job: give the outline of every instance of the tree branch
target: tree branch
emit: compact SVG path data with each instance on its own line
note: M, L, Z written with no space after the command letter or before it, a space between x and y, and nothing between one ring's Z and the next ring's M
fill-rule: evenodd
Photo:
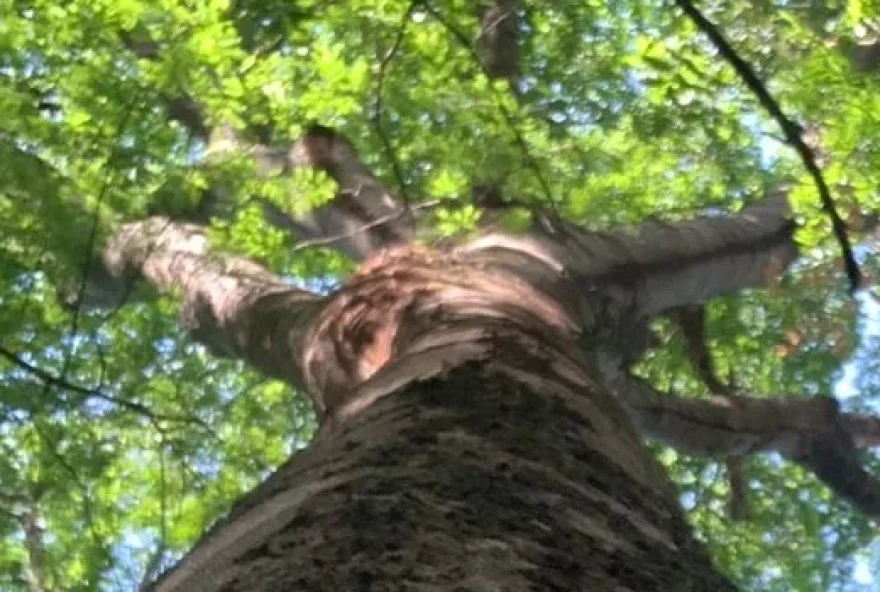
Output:
M200 106L190 97L186 95L173 96L165 94L163 98L168 119L178 122L194 136L203 139L207 139L211 130L205 121L204 114ZM121 31L118 36L124 47L137 58L151 61L159 59L161 55L161 46L151 39L143 37L139 38L129 31Z
M519 75L518 34L519 18L517 12L517 0L493 0L489 6L483 8L481 16L481 27L477 49L483 69L491 78L508 80L512 89L516 89Z
M348 233L355 233L350 239L340 245L341 250L359 261L381 249L392 245L409 243L414 233L414 221L407 207L393 196L361 161L350 142L332 129L313 124L302 138L291 149L288 156L291 166L309 166L326 172L339 186L338 194L330 203L315 210L307 222L317 227L310 238L321 238ZM387 217L388 221L384 223L376 222Z
M751 455L759 453L776 452L810 470L831 489L874 520L880 520L880 481L864 469L858 458L857 447L875 445L880 441L880 418L839 412L837 401L829 398L814 399L771 397L718 396L702 399L686 399L659 391L642 379L620 375L612 387L630 410L642 433L678 450L694 455L725 458Z
M833 231L842 251L844 267L853 292L859 288L861 283L861 273L853 254L845 224L836 209L825 179L814 158L811 150L804 141L802 127L787 117L777 102L771 95L750 64L740 57L714 24L709 21L694 5L690 0L675 0L678 5L710 40L722 56L734 69L758 99L761 104L778 123L788 143L794 147L812 178L819 194L823 208L831 220Z
M246 142L230 126L221 126L214 131L211 140L211 156L222 158L223 154L249 154L257 163L257 174L263 176L278 174L289 174L294 168L309 168L323 171L337 183L338 191L332 200L301 216L295 217L268 200L259 198L267 220L272 225L293 233L295 238L309 244L323 244L330 245L359 262L379 250L394 245L408 243L414 234L415 224L410 208L395 198L361 161L355 149L346 138L331 128L313 124L300 139L288 148L275 148ZM206 215L226 216L223 192L214 192L214 201L203 205Z
M605 291L610 298L627 300L616 303L634 317L650 317L678 307L699 303L718 295L765 284L778 278L797 256L797 248L793 240L795 225L791 218L786 194L780 191L748 206L737 214L707 217L679 223L646 222L632 229L607 232L587 231L567 222L557 220L542 231L549 238L557 257L586 290Z
M409 242L414 232L414 223L406 205L392 195L360 160L351 143L335 130L319 125L311 125L302 138L289 147L281 148L250 142L228 124L210 128L206 123L202 107L188 95L164 97L168 118L179 122L193 134L208 142L208 153L215 156L221 153L249 154L256 161L258 173L264 175L286 172L295 167L308 167L324 171L339 184L339 192L332 201L297 219L267 200L262 201L267 220L273 225L295 233L297 239L319 244L332 244L345 254L357 260L362 260L381 248ZM122 32L120 37L124 46L139 58L153 60L159 57L161 50L158 44L149 39L137 39L129 33ZM201 208L206 220L212 215L228 215L223 209L223 191L209 191ZM381 109L381 81L388 63L402 40L406 21L417 2L413 2L406 13L398 38L383 63L377 95L377 109ZM387 138L378 125L378 130L389 153L401 191L405 191L404 177Z
M694 369L697 376L707 387L711 393L718 395L733 395L733 389L718 378L711 353L707 343L705 323L705 305L690 305L672 310L667 316L681 329L686 348L687 355Z
M556 200L549 184L539 164L532 154L524 136L518 128L514 115L502 100L496 100L495 106L503 118L514 139L515 143L522 154L524 164L531 169L547 203L552 207L556 208ZM447 30L460 46L472 56L480 71L487 77L491 79L494 77L491 71L487 69L483 58L467 36L438 10L430 5L426 5L425 9L437 22ZM503 35L496 40L509 42L507 35ZM498 95L498 91L493 88L493 94Z
M374 89L374 103L371 117L371 121L390 162L399 187L404 203L408 203L407 184L403 172L392 143L386 132L382 121L385 80L392 61L399 51L405 36L408 25L412 17L412 13L420 3L420 0L412 0L406 10L401 19L396 36L391 46L380 61Z
M154 421L161 420L192 423L198 422L197 418L188 418L180 416L156 413L141 403L124 398L105 394L98 389L90 388L75 384L62 377L55 376L44 370L27 362L7 348L0 346L0 356L6 359L18 367L42 381L48 387L53 387L83 395L89 398L96 398L133 411Z
M102 259L103 277L119 285L121 277L144 279L160 292L178 291L182 293L181 322L195 340L203 344L215 355L240 359L250 363L265 375L283 380L292 386L313 393L319 389L308 389L312 379L304 366L308 341L307 330L327 304L326 300L307 291L294 288L261 266L245 258L211 253L204 228L200 225L176 223L160 216L124 225L105 248ZM315 400L315 409L320 416L325 410L324 401ZM103 306L107 299L84 303L83 306ZM99 286L89 292L102 293L106 288Z

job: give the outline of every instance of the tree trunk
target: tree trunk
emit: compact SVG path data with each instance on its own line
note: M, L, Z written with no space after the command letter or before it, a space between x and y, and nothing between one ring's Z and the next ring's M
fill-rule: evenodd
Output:
M469 253L467 260L415 250L377 258L328 302L307 331L302 356L302 371L318 409L325 409L319 438L236 506L228 518L213 528L187 557L154 586L158 591L309 590L733 590L692 536L667 477L639 439L627 414L602 384L587 355L589 336L580 329L577 308L565 295L577 294L565 281L547 282L547 269L515 252ZM501 270L533 270L531 280Z

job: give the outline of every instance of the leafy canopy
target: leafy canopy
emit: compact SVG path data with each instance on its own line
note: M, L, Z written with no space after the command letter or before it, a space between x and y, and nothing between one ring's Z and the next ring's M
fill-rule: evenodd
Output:
M524 7L520 43L520 94L483 74L474 47L480 23L471 2L214 0L0 0L0 346L43 372L95 392L79 392L47 383L21 365L0 358L0 589L28 590L28 571L37 571L47 590L122 590L173 561L241 494L310 438L314 425L302 396L231 361L211 358L176 326L174 298L155 298L101 313L72 313L59 305L58 286L76 287L94 253L120 224L157 211L180 217L195 211L207 187L226 190L233 213L214 220L210 236L219 246L257 259L289 278L329 288L352 264L324 247L291 249L287 235L269 226L250 198L259 194L289 212L302 214L333 197L333 184L324 174L260 175L248 154L219 148L185 120L169 120L169 101L184 96L199 106L203 126L227 125L272 146L287 147L313 121L343 132L378 178L412 202L439 200L432 237L467 233L477 220L469 192L476 183L499 183L506 193L559 211L571 221L593 227L633 223L651 215L674 220L708 208L733 210L784 182L791 183L806 256L778 287L712 302L709 331L717 366L751 392L808 396L831 392L854 351L865 368L847 405L871 409L877 403L875 340L857 341L872 324L858 321L858 303L849 298L813 185L747 88L682 14L663 0L564 1ZM819 127L826 174L842 209L876 209L880 154L880 72L856 65L851 50L880 32L880 18L872 1L780 2L725 0L703 6L795 120ZM873 534L864 521L803 471L773 458L751 458L748 471L754 517L735 524L726 515L727 484L719 464L660 450L698 532L744 590L845 590L860 551ZM660 323L661 343L642 364L641 372L661 387L696 396L706 391L691 371L675 328ZM872 243L857 246L867 274L876 273Z

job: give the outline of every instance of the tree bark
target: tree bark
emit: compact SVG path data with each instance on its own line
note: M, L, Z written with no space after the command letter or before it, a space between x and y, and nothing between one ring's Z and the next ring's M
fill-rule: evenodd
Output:
M518 8L516 0L493 0L490 4L482 8L480 34L478 38L477 49L483 69L491 79L507 79L512 88L516 89L519 76L519 60L518 37L519 17L517 13Z
M378 369L340 390L339 374L309 386L336 395L324 398L325 418L318 439L246 498L174 569L161 579L154 590L623 590L734 590L731 584L714 569L703 547L692 537L665 474L640 441L625 411L600 382L584 350L576 313L549 288L498 272L521 255L495 252L467 262L418 250L372 261L348 287L332 299L309 330L309 352L338 352L340 345L362 345L359 359ZM387 352L385 363L377 363L380 352Z
M168 116L214 147L226 140L237 154L249 153L261 174L308 166L326 172L340 187L334 200L299 219L266 202L267 220L305 239L327 241L353 259L368 261L346 287L326 299L294 288L251 261L209 255L203 228L158 217L125 226L95 266L76 305L121 306L136 279L182 293L184 325L215 354L244 359L261 371L308 393L322 424L318 439L245 498L176 566L152 587L156 590L733 590L689 531L666 477L641 442L636 430L695 453L736 457L772 449L806 466L872 516L880 516L880 486L856 463L855 446L876 441L877 421L844 415L828 402L758 401L730 396L704 401L676 401L631 378L627 370L644 346L647 321L657 315L776 278L797 255L785 195L749 206L741 215L673 225L646 222L634 232L590 233L562 224L524 239L490 235L450 254L403 247L415 234L411 206L400 201L360 162L353 146L333 130L314 125L298 142L280 149L251 125L261 144L246 141L229 128L207 126L204 107L187 95L165 97ZM481 14L476 50L485 74L518 89L520 11L516 0L490 0ZM148 41L125 39L126 46L141 59L157 59L160 48ZM216 215L223 188L214 187L204 213ZM865 432L860 440L846 431L853 425Z
M858 440L845 432L849 421L832 403L760 401L730 396L708 401L677 401L632 378L626 365L643 341L638 330L651 316L772 279L796 256L785 195L775 195L736 214L671 225L649 222L629 232L591 233L560 222L527 236L489 235L446 253L409 245L379 251L335 294L323 298L292 287L252 261L209 253L203 228L158 217L125 226L108 245L81 301L86 306L114 304L121 286L141 278L160 290L181 293L183 323L215 354L239 358L309 394L321 424L319 439L250 495L156 586L158 590L346 589L540 589L679 590L732 589L691 536L666 477L639 440L636 429L685 450L728 457L775 450L806 467L870 516L880 516L880 484L858 463Z
M498 340L496 357L491 363L469 362L435 379L411 384L382 398L350 424L323 432L310 451L297 457L245 501L181 565L162 580L155 590L475 590L733 590L732 586L713 570L704 549L692 539L671 491L621 415L599 389L585 394L571 376L551 371L548 357L565 360L552 346L536 357L523 350L520 344Z

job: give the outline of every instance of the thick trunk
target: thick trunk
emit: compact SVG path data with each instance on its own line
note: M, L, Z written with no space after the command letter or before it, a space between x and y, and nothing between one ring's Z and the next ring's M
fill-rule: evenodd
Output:
M677 225L647 223L633 232L593 233L564 226L526 237L488 236L446 254L404 246L371 257L345 287L326 299L293 289L263 268L242 259L209 255L202 227L156 218L128 225L109 244L79 303L88 306L114 304L138 277L161 290L181 292L183 317L193 336L218 354L238 357L308 393L323 424L318 441L250 495L157 585L162 590L300 589L540 589L703 590L712 585L729 588L688 532L673 491L639 440L622 405L635 416L642 430L681 447L676 431L694 432L697 450L743 453L782 449L824 477L853 446L837 438L838 428L811 436L815 423L751 422L751 405L739 415L709 402L684 408L626 378L626 366L641 326L651 315L774 277L795 256L785 197L779 194L730 217L714 217ZM847 498L878 506L866 480L838 479ZM836 441L835 455L815 455L814 451Z
M160 591L307 590L733 590L691 534L662 470L644 447L622 407L602 384L589 356L589 338L582 329L581 314L590 303L570 297L578 291L534 254L507 249L469 252L466 259L414 249L385 254L368 263L347 287L325 302L293 351L302 353L291 365L301 367L307 388L324 416L319 439L243 500L155 589Z
M517 331L501 331L491 342L492 359L464 363L441 376L404 385L380 398L352 419L326 427L310 450L295 457L235 508L230 518L213 530L187 559L161 581L156 590L477 590L733 590L732 586L714 570L703 548L693 540L671 488L613 400L592 382L584 367L564 353L565 342L549 343Z

